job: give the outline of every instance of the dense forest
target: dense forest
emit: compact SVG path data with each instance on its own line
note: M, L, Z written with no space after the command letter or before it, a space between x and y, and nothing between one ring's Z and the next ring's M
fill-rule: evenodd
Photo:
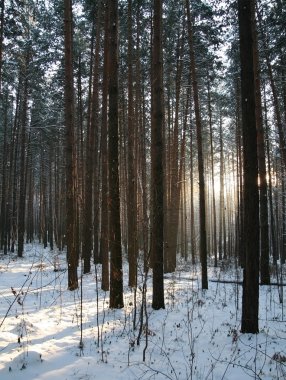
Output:
M110 309L124 308L123 264L128 262L128 287L137 289L139 270L152 275L152 306L154 310L165 309L164 278L166 274L175 272L178 264L199 265L201 273L201 289L209 289L208 269L228 264L243 269L243 283L241 332L258 333L259 286L276 284L282 303L283 285L282 269L286 258L286 6L285 0L228 0L224 1L206 0L135 0L0 0L0 242L1 258L15 253L19 259L25 256L25 245L36 241L51 251L66 252L68 276L66 287L73 292L80 286L79 273L87 274L99 267L101 289L110 292Z

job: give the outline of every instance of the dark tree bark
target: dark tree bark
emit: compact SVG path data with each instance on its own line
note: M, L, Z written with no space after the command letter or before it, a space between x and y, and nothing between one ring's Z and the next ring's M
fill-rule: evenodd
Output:
M7 188L9 184L8 178L7 162L8 164L8 90L5 95L5 99L4 106L5 111L3 119L3 123L4 135L3 140L2 163L2 171L1 175L2 181L1 207L1 226L0 224L1 237L0 250L4 249L4 254L7 254L8 246L7 248L8 240L8 217L7 213L8 205L9 193Z
M67 249L68 271L68 286L69 290L74 290L78 288L78 277L77 273L78 259L78 254L76 250L76 198L75 193L76 179L75 150L74 131L74 95L73 80L72 37L72 5L71 0L64 0L64 42L65 64L65 87L64 91L65 99L65 116L66 138L66 212L67 221L66 222L66 237Z
M237 163L236 167L237 173L237 191L236 196L237 202L238 208L237 206L236 235L236 256L241 267L244 267L245 259L244 253L245 253L244 247L243 232L243 194L242 165L243 167L242 158L242 146L241 107L240 81L240 79L237 79L235 88L236 116L236 149Z
M61 252L63 250L65 242L64 241L64 233L65 229L64 226L65 204L65 195L63 192L65 185L65 177L61 165L62 149L58 146L56 150L54 167L55 173L55 229L55 240L58 248Z
M151 118L152 122L151 129L151 184L152 216L151 247L152 252L153 268L153 290L152 307L156 310L161 308L165 308L164 299L164 284L163 280L164 264L164 236L163 229L164 221L163 202L164 185L163 162L163 153L164 149L163 140L164 114L163 116L163 73L162 50L162 0L154 0L153 7L154 11L153 18L153 30L152 73L152 113Z
M50 246L50 250L54 250L54 222L53 218L54 212L53 213L54 207L54 200L53 195L54 193L52 175L52 162L54 155L54 151L52 146L50 146L49 149L49 159L48 163L49 167L49 182L48 180L49 186L49 192L48 213L48 241Z
M241 71L241 95L242 117L243 141L244 193L244 230L245 252L245 264L243 282L242 311L241 331L244 333L258 333L259 280L259 206L258 183L257 140L256 124L255 103L255 88L254 79L253 56L252 17L254 17L252 10L252 0L238 0L238 6L240 49Z
M133 56L134 58L133 49L132 24L132 0L128 0L128 189L127 212L128 222L127 226L128 236L128 249L129 271L129 286L135 287L137 283L137 203L136 188L137 178L135 169L136 165L135 134L136 125L135 122L134 106L133 75Z
M142 158L141 164L142 170L141 168L142 174L142 210L143 227L142 236L143 240L144 262L144 273L147 273L148 267L150 260L150 238L149 234L150 226L150 222L148 212L150 206L150 202L148 198L147 181L147 172L146 143L145 139L146 133L146 118L147 112L144 104L143 103L141 132L144 137L142 144L141 151L141 160ZM144 92L143 90L142 98L144 103Z
M123 299L123 284L122 261L121 233L120 214L119 174L119 167L118 144L119 140L118 129L118 0L109 0L109 34L110 38L109 53L112 58L109 61L109 84L108 88L109 98L109 150L109 191L110 225L109 237L111 258L110 267L110 308L121 308L124 306Z
M29 172L27 180L28 197L27 202L27 229L26 242L28 243L32 243L34 239L34 206L35 190L34 171L32 165L33 155L32 157L32 153L30 156L28 165L30 166L29 168Z
M195 265L196 261L197 246L196 241L195 217L194 198L194 165L193 142L194 138L193 137L194 132L191 128L190 135L190 232L191 250L192 264Z
M40 201L39 220L40 227L39 230L39 242L43 242L44 248L47 248L47 243L48 245L47 238L47 182L45 166L45 161L46 159L44 150L41 150L40 155L40 170L41 168L40 175L40 193L39 197ZM42 143L42 138L41 141Z
M26 161L27 139L26 132L28 117L27 118L28 106L28 67L30 60L30 53L31 52L27 51L23 71L22 73L23 77L23 94L21 107L20 120L20 126L21 130L20 135L20 182L19 195L18 218L18 257L23 257L24 245L25 221L26 199Z
M102 264L102 290L109 291L109 244L108 240L109 232L108 200L108 143L107 139L108 131L107 106L108 90L108 74L109 52L109 39L108 35L109 31L109 24L108 1L106 1L105 11L104 42L104 57L103 72L102 95L102 117L101 140L101 181L102 185L101 208L101 220L100 243L100 257Z

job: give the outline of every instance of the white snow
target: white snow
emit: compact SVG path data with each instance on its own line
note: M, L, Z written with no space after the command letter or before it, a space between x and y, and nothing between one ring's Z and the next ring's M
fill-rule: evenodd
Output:
M127 286L127 266L124 266L124 295L125 307L120 310L111 310L108 306L109 294L100 290L101 267L97 265L98 285L98 303L95 272L83 276L82 281L82 348L80 348L81 336L81 288L73 292L67 291L67 277L65 255L44 249L38 244L26 245L24 257L20 259L14 254L0 256L0 380L101 380L170 379L174 380L225 379L237 380L252 379L286 379L286 337L285 298L280 304L277 286L260 286L260 296L259 335L240 334L241 302L242 286L234 283L209 282L209 290L201 291L199 267L194 269L189 263L181 263L178 270L165 278L165 310L154 311L151 307L151 272L148 276L147 287L147 321L144 313L144 327L139 346L136 341L139 333L139 317L142 300L142 285L143 277L139 272L139 282L136 298L136 330L133 329L135 295ZM221 268L209 268L209 280L241 280L241 273L228 264ZM149 344L145 350L146 338ZM143 363L144 348L146 357Z

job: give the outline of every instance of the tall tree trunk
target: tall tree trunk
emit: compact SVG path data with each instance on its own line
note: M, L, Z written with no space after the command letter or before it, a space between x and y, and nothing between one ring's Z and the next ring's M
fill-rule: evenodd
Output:
M43 243L45 249L46 247L47 249L47 182L45 166L45 151L42 150L40 153L40 166L41 170L40 179L40 213L39 222L40 226L39 233L39 241Z
M241 93L240 89L239 80L237 80L236 87L236 144L237 166L237 217L236 250L237 258L240 265L244 268L245 262L245 253L243 235L243 209L244 211L243 202L243 187L242 170L243 172L242 163L242 147L241 114Z
M8 240L8 217L7 213L8 205L8 199L9 195L7 187L8 183L8 177L7 179L8 173L7 167L8 161L8 103L8 90L5 95L4 111L3 124L4 131L2 157L2 174L1 172L2 179L2 183L1 206L1 224L0 229L1 233L1 237L0 250L4 249L4 254L7 254L8 246L7 248Z
M149 241L149 221L148 210L149 202L148 204L147 178L147 174L146 161L147 163L146 154L146 116L147 110L146 112L144 93L144 89L142 89L142 93L138 98L138 102L141 98L143 104L142 106L140 126L140 135L143 137L140 146L141 171L142 195L142 231L143 248L144 256L144 273L146 273L149 263L150 259Z
M64 211L62 205L63 201L62 188L63 181L62 177L63 177L61 170L60 163L61 157L61 150L57 147L55 155L55 161L54 166L55 176L54 174L55 180L55 217L55 240L58 248L61 252L63 249L64 244L63 239L63 225L62 216Z
M128 190L127 211L128 223L127 227L128 235L128 249L129 271L129 286L135 287L137 283L137 195L136 184L137 182L135 166L136 162L135 137L136 124L135 124L133 84L133 48L132 25L132 0L128 0Z
M260 255L261 259L260 264L261 284L269 284L270 280L269 265L269 236L268 213L267 183L266 172L265 147L265 140L263 126L263 120L261 98L261 92L260 69L258 47L256 23L255 17L254 16L252 22L253 44L254 77L255 79L255 94L256 116L257 139L258 157L259 181L259 194L260 216ZM255 8L255 1L252 2L252 7ZM252 14L255 15L255 9L252 9Z
M154 12L153 17L153 46L152 57L152 85L151 89L152 93L151 138L151 184L152 216L151 247L152 252L153 268L153 292L152 305L153 309L157 310L161 308L165 308L164 299L164 283L163 279L164 265L164 235L163 230L164 220L163 203L164 185L163 162L163 150L164 152L163 137L164 116L163 107L163 73L162 50L162 0L154 0L153 5Z
M102 93L102 116L101 139L101 181L102 185L101 204L101 218L100 241L100 257L102 264L102 289L106 291L109 290L109 242L108 244L109 229L108 196L108 145L107 137L108 131L107 108L108 86L109 44L108 38L109 24L109 14L108 1L106 1L105 9L104 54L103 74Z
M71 0L64 0L64 41L65 63L65 116L66 138L66 218L67 216L66 225L67 260L68 262L68 286L69 290L74 290L78 288L78 277L77 273L78 259L78 254L76 250L76 197L75 193L76 183L76 172L74 140L74 99L73 76L72 33L72 4Z
M27 211L27 231L26 242L28 243L32 243L34 239L34 217L35 219L34 210L35 186L34 175L34 171L32 167L32 162L33 158L31 153L29 160L29 173L27 181L28 190Z
M121 308L124 306L123 299L123 284L122 261L121 233L120 214L119 174L119 165L118 144L119 140L118 129L118 44L118 0L109 0L109 12L110 10L109 29L110 42L109 49L110 57L113 57L109 61L109 84L108 88L109 98L109 153L109 196L110 218L110 228L109 237L111 257L110 270L110 308Z
M49 179L48 184L49 182L49 188L48 217L48 239L50 247L50 250L53 250L54 246L54 200L53 196L54 192L53 185L52 166L54 154L54 151L52 146L50 146L49 149Z
M23 74L23 95L21 108L20 125L21 130L20 137L20 180L19 196L18 217L18 257L23 257L24 245L25 221L26 199L26 154L27 146L26 137L26 132L28 117L27 113L28 111L28 67L30 60L30 54L27 50L22 76Z
M253 0L238 0L238 6L240 49L241 71L241 93L242 115L244 162L244 227L245 255L246 259L245 264L243 281L242 314L241 329L243 333L258 333L259 280L259 200L257 178L258 178L257 147L256 117L255 112L255 86L254 81L253 58L252 17L254 17L251 4Z

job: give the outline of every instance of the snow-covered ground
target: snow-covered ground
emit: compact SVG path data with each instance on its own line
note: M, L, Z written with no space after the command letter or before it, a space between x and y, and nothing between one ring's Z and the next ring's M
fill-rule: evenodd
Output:
M97 380L174 379L178 380L221 379L241 380L248 379L286 379L286 313L285 304L279 302L278 286L260 286L260 298L259 335L240 334L241 298L242 289L240 284L217 282L211 280L238 281L241 273L227 265L223 268L209 268L209 290L203 292L200 287L200 273L188 263L174 274L165 277L165 310L153 311L151 307L151 276L147 282L147 305L141 338L138 346L137 340L140 329L139 319L142 302L142 277L139 273L139 284L136 296L127 286L127 271L124 267L125 286L124 293L125 307L120 310L110 310L108 306L109 294L100 290L100 266L97 267L98 288L95 272L82 277L82 287L74 292L68 291L65 255L42 249L40 245L26 245L24 258L19 259L14 255L0 255L0 380L74 380ZM132 329L135 317L136 330Z

